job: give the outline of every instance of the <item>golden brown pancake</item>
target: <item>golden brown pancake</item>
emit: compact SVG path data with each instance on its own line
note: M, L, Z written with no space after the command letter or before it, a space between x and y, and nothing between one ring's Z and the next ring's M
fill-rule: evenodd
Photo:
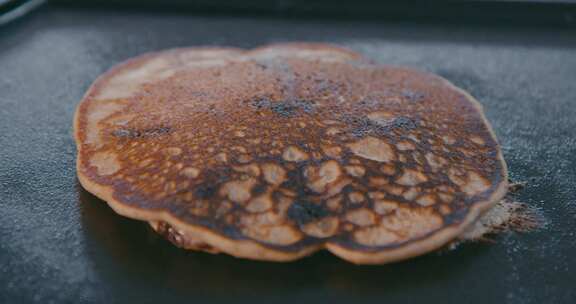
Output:
M507 172L499 146L479 103L468 94L440 77L406 68L377 65L353 51L322 44L278 44L250 50L215 48L186 48L147 54L118 65L96 80L79 105L75 119L75 135L78 149L77 172L83 187L104 200L119 214L148 222L160 233L181 247L261 260L290 261L324 248L347 261L369 264L391 262L430 252L455 239L505 195L507 187Z

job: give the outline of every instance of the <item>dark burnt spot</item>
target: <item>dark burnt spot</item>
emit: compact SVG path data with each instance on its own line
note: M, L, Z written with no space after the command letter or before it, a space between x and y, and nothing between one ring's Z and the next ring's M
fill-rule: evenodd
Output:
M204 184L197 185L195 190L194 193L195 197L199 198L200 199L208 199L212 197L216 194L217 187L213 184L203 183Z
M253 187L251 193L252 191L253 196L259 195L265 192L267 188L266 185L262 184L257 184L257 185Z
M296 169L294 170L289 170L291 171L287 172L288 180L300 180L301 176L301 174L300 170Z
M296 99L294 100L283 100L275 101L267 97L257 97L247 102L258 110L267 109L278 115L282 117L292 117L296 115L299 111L306 113L311 113L314 111L315 101L303 100Z
M283 188L297 192L301 196L313 195L317 194L306 186L307 181L303 174L303 168L298 168L300 169L291 170L287 172L287 177L286 181L281 184L281 188Z
M355 137L362 137L366 135L366 134L370 132L370 121L365 117L361 116L351 115L346 114L342 116L341 120L343 120L348 127L349 125L350 133Z
M351 192L355 191L355 190L354 186L350 185L346 185L342 190L343 195L344 194L347 194Z
M125 128L117 129L111 132L112 136L120 138L126 138L130 139L145 138L156 137L160 136L165 135L171 132L171 127L158 127L156 128L141 129Z
M443 220L445 225L449 225L461 223L463 218L467 215L469 210L468 206L457 206L460 205L456 203L452 204L453 209L455 207L457 208L450 213L451 214L445 215L444 214Z
M395 130L409 131L417 128L417 123L415 119L403 116L397 117L385 122L377 122L369 119L368 117L364 116L344 115L342 120L349 126L350 132L354 137L363 137L368 134L383 136Z
M277 102L279 103L274 103L270 108L271 111L280 116L285 117L293 117L297 109L296 107L290 104L282 102Z
M322 205L303 200L297 200L291 205L287 211L288 217L295 222L301 225L311 222L329 215L329 211Z
M298 105L299 109L300 109L306 113L312 113L316 104L316 102L312 100L295 100L294 102Z
M403 116L401 116L396 118L390 123L390 128L397 128L405 130L411 130L416 129L417 125L415 121L411 118Z
M315 102L307 100L302 100L296 99L298 100L289 100L276 102L271 105L270 109L275 113L281 116L286 117L292 117L300 111L306 113L312 113L314 110Z
M403 90L401 94L402 97L411 102L417 102L421 101L424 97L424 94L419 92L417 92L410 90Z
M286 181L281 184L281 187L284 188L292 190L298 190L303 184L302 185L302 180L300 172L297 171L299 170L291 170L287 172L287 177Z
M271 99L268 97L256 97L252 99L245 102L248 103L252 106L259 110L269 108L271 103L272 103Z
M241 233L236 225L230 225L222 223L219 226L221 232L225 235L231 238L235 239L244 238L244 235Z
M265 70L269 69L269 65L268 64L256 61L255 60L255 65L264 70Z

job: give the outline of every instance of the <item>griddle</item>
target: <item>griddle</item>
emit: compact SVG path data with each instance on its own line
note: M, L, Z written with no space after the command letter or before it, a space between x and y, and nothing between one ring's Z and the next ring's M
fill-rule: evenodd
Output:
M176 302L199 303L323 303L576 303L576 295L576 123L576 29L563 27L491 24L394 22L377 19L281 18L226 16L202 16L189 13L70 8L49 5L0 29L0 303L167 303ZM180 46L220 45L250 48L268 43L297 40L328 42L350 47L382 63L411 66L444 76L480 99L502 145L512 180L528 182L526 187L515 198L539 209L548 224L532 233L509 233L495 237L493 242L466 244L399 263L380 266L355 266L323 252L293 263L265 263L181 250L149 231L147 224L117 216L105 203L81 189L75 174L75 146L71 131L74 109L92 80L114 64L144 52Z

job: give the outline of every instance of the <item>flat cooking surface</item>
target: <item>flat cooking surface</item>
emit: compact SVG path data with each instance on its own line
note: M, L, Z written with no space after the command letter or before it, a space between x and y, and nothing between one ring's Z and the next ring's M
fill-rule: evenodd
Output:
M51 302L180 302L291 303L326 300L344 303L405 303L411 301L454 303L574 303L576 299L574 284L576 267L576 109L576 30L386 23L373 21L287 20L229 17L198 17L174 14L132 13L102 10L88 11L47 7L24 19L0 29L0 303ZM401 263L381 266L354 266L323 252L295 263L279 264L247 261L221 255L188 252L178 249L148 231L148 225L119 217L104 203L81 189L75 176L75 147L72 135L72 120L75 107L88 86L97 76L115 63L143 52L178 46L203 45L257 46L266 43L293 40L327 41L351 47L383 63L408 65L440 74L472 93L482 102L503 147L513 180L529 182L517 198L541 209L549 224L537 233L500 235L495 243L468 244L449 252L435 253Z

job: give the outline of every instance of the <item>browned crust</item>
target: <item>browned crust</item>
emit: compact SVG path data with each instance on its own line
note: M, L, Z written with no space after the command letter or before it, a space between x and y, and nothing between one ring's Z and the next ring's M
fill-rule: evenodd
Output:
M490 197L489 199L475 204L468 213L464 220L458 225L448 226L427 237L417 242L410 243L402 247L369 254L357 251L349 250L336 244L326 244L326 248L336 255L358 264L379 264L388 263L405 259L438 249L460 235L483 214L499 202L506 194L508 190L508 182L505 178L497 189ZM496 136L490 124L485 116L482 105L467 92L457 87L447 80L438 76L430 74L432 76L442 80L451 87L467 97L477 109L480 114L492 137L496 140ZM502 166L504 172L503 176L508 176L508 170L500 149L497 156Z
M419 240L394 248L386 248L375 252L359 251L351 250L334 243L317 244L291 251L277 250L248 239L236 240L225 237L209 229L187 223L165 210L148 210L124 204L115 198L113 187L100 184L90 179L83 171L81 158L82 144L84 139L83 128L85 113L92 98L111 76L119 71L136 66L155 56L160 53L149 53L127 61L113 68L98 78L88 91L79 105L75 114L74 123L74 133L78 146L77 172L79 180L83 187L106 202L118 213L124 216L145 221L158 222L165 222L184 234L196 237L208 245L221 251L237 257L261 260L280 261L291 261L310 254L324 247L336 255L354 263L363 264L379 264L391 262L411 257L425 253L440 247L459 235L483 213L495 204L506 194L507 182L504 178L488 199L476 203L471 207L464 220L458 224L447 226ZM444 79L434 76L464 95L476 107L489 131L492 138L496 141L495 135L483 112L481 104L467 93ZM357 55L350 51L324 45L308 44L291 44L290 47L299 48L329 48L334 51ZM497 156L502 168L503 176L507 176L507 169L500 150ZM251 51L254 52L275 46L268 46ZM178 52L173 50L169 52Z
M117 213L130 218L146 221L162 221L168 223L175 228L189 235L197 236L210 246L217 248L222 252L238 257L258 260L283 261L289 261L297 259L310 254L321 248L321 246L306 248L296 252L285 252L272 249L250 240L232 240L203 227L195 226L191 226L165 211L144 210L139 208L127 206L118 201L114 197L112 187L102 186L87 179L78 168L79 173L78 178L83 187L99 198L107 202L113 210Z

